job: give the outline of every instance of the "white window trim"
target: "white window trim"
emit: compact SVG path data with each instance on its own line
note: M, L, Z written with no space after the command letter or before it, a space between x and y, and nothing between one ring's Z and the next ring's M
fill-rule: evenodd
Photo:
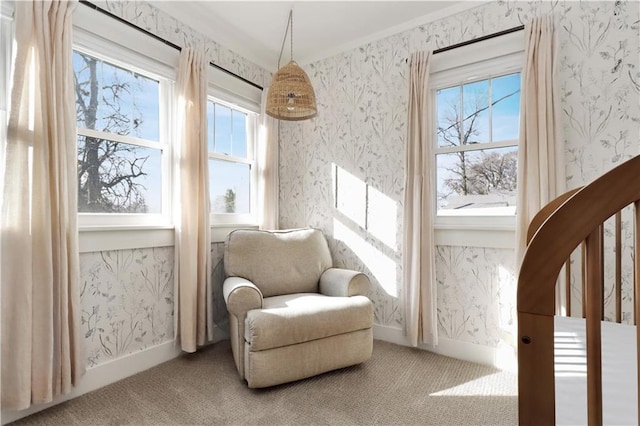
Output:
M86 253L103 251L163 247L173 247L175 239L175 230L173 226L158 227L138 226L101 226L97 227L85 227L80 231L79 248L79 253ZM211 244L224 243L229 233L237 229L257 229L258 225L250 224L244 225L216 225L211 227Z
M431 104L435 105L436 90L473 81L484 80L521 71L524 58L524 31L513 33L444 52L432 57L431 72L429 83ZM437 204L435 201L432 214L436 237L436 244L451 245L493 247L497 244L497 248L511 248L515 245L506 242L514 238L515 222L515 215L436 215ZM430 136L430 142L434 148L431 160L432 164L433 182L436 182L435 158L437 154L483 149L500 148L518 146L518 141L507 141L491 142L459 148L436 147L435 130ZM506 240L495 241L495 232L501 232ZM435 113L436 108L430 108ZM437 120L432 119L433 124Z
M161 150L162 202L162 214L138 214L78 213L79 229L103 227L107 230L112 230L116 227L143 226L151 229L172 226L172 190L171 192L173 150L171 145L172 135L171 123L173 122L173 90L175 75L175 68L171 66L171 62L177 63L178 53L175 49L169 48L163 44L147 37L134 30L105 17L86 7L78 7L74 13L74 50L81 52L153 79L159 81L159 111L160 117L159 142L153 142L130 136L125 136L81 128L77 130L78 135L93 136L115 141ZM117 30L113 32L124 32L126 36L122 41L128 41L126 46L105 37L105 28L111 28L115 22ZM143 52L150 47L149 42L155 47L153 56ZM122 37L115 36L116 40Z
M217 86L210 85L207 100L247 114L247 140L252 142L247 144L247 158L238 157L230 155L218 154L214 152L208 152L208 158L236 163L247 164L250 166L250 214L236 214L210 213L210 223L212 227L233 225L234 226L255 226L257 223L258 178L259 180L256 155L257 153L258 120L259 114L259 105L248 101L244 98L233 94L230 92L221 92ZM221 93L225 98L218 97Z
M109 52L110 47L117 45L120 59L131 69L130 63L138 63L141 57L148 59L143 74L151 73L173 80L179 61L179 51L159 41L85 6L80 5L74 11L74 48L84 49L100 58L99 52ZM153 247L174 246L174 224L150 224L148 220L143 220L138 224L127 225L115 224L85 225L80 226L80 253L108 250L116 250ZM235 107L257 113L260 109L262 90L245 83L230 75L213 67L208 67L208 72L210 85L209 94L219 99L226 99ZM238 224L211 223L211 243L224 243L229 232L242 228L257 228L254 218ZM168 197L163 197L167 205L162 207L171 214L172 210ZM174 111L170 110L168 123L173 120ZM161 108L174 104L161 102ZM8 2L1 2L3 13ZM105 57L107 61L113 62L112 57ZM167 93L168 98L172 99L172 93ZM173 152L167 158L172 161ZM168 176L163 168L163 175ZM168 129L165 134L169 135Z

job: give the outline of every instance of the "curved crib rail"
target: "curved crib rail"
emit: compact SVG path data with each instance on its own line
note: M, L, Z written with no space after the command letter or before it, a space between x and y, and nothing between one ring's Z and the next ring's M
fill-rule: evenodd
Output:
M588 416L589 425L602 425L602 410L600 324L602 317L603 272L603 225L606 220L630 204L635 204L634 222L636 230L640 225L640 155L613 169L588 185L551 203L531 225L533 236L528 246L520 269L517 300L518 320L519 420L521 425L555 425L554 339L555 285L563 265L577 246L586 241L586 274L587 362ZM640 235L635 231L635 266L636 277L640 272L640 260L638 255ZM635 311L640 312L640 290L635 286Z

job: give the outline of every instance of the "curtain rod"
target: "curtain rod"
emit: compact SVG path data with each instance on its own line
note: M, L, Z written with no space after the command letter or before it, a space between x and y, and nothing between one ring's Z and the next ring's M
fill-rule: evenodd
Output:
M104 9L103 9L87 0L79 0L79 3L89 7L124 24L149 36L181 52L181 47L151 32L128 21ZM264 90L263 87L231 71L212 62L209 62L209 65L238 79L260 90Z
M524 24L519 26L515 27L494 33L479 37L469 40L448 46L434 50L433 53L434 55L440 53L459 48L479 42L495 38L512 33L520 31L524 29ZM405 62L408 62L408 59L405 59Z

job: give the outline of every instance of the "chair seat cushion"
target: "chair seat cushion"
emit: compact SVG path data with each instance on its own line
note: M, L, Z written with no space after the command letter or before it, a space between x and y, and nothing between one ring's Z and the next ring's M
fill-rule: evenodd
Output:
M371 328L373 323L373 307L371 302L366 296L338 297L327 296L316 293L298 293L286 295L269 297L263 299L263 308L251 310L247 313L244 337L251 351L258 351L296 344L354 331Z

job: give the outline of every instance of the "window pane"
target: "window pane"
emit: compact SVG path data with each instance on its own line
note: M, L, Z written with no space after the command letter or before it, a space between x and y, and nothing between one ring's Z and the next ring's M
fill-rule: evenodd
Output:
M78 211L84 213L161 213L162 201L161 150L143 147L101 139L79 136L78 141Z
M155 141L159 140L159 82L135 73L85 54L74 52L73 59L76 90L76 105L78 126L99 131L137 137Z
M489 100L489 80L485 80L463 85L463 122L462 145L474 144L477 143L490 142L489 127L489 110L488 106Z
M232 154L231 143L231 109L219 104L215 104L215 143L214 152L219 154L230 155Z
M250 214L250 165L214 159L209 159L210 193L210 208L212 213L225 213L246 214Z
M247 158L246 126L247 117L246 114L234 110L232 114L233 126L232 134L233 140L233 155L238 157Z
M437 198L438 214L468 214L472 211L483 210L487 213L497 213L501 210L505 213L514 214L516 197L517 159L517 147L508 147L437 155Z
M160 103L159 96L159 82L145 77L138 74L134 74L135 84L132 88L134 104L133 107L133 135L140 138L150 140L159 141L159 107Z
M87 55L74 51L73 56L73 61L76 96L77 126L92 129L96 129L97 112L96 107L90 104L92 97L96 105L100 96L101 79L101 68L97 66L97 60Z
M492 107L492 123L493 141L514 140L519 137L520 88L521 78L520 73L516 73L501 77L492 79L492 102L494 103Z
M208 131L207 135L208 145L208 151L213 152L214 148L214 102L208 100L207 105L207 127Z
M436 96L437 122L437 139L439 147L460 146L460 132L461 128L460 117L460 96L461 86L454 86L456 87L438 90Z

